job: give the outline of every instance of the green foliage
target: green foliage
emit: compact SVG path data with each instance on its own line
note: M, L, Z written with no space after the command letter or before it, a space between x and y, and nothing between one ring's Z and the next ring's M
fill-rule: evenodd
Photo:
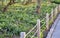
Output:
M43 17L44 19L46 15L46 13L49 13L50 15L51 9L52 8L56 7L55 6L55 4L50 5L52 4L48 4L45 2L41 4L41 12L42 13L38 14L35 12L36 8L36 4L32 4L27 6L20 5L18 4L16 5L15 3L14 7L12 4L5 13L0 12L0 31L2 31L2 33L7 33L5 34L11 33L12 35L16 34L17 35L21 34L19 33L23 31L24 32L28 32L31 28L35 26L36 22L37 19L41 19L42 21L42 18L43 20L41 24L42 26L41 30L42 28L42 30L46 29L45 26L45 19L44 20ZM43 33L41 33L41 37L43 37ZM17 6L19 7L16 7ZM20 11L17 11L18 10Z
M60 4L60 0L51 0L52 3Z

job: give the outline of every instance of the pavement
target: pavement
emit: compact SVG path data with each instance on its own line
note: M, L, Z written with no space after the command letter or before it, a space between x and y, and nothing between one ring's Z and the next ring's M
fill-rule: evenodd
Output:
M60 38L60 20L59 20L55 29L53 33L52 38Z
M51 28L49 32L48 33L47 37L45 38L60 38L60 13L57 18L54 23L53 23Z

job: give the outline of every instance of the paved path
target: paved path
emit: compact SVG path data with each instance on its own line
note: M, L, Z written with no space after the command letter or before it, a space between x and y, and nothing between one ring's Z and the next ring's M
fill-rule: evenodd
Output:
M49 33L48 34L46 38L60 38L60 13L57 18L51 28Z
M60 20L59 20L56 27L52 36L52 38L60 38Z

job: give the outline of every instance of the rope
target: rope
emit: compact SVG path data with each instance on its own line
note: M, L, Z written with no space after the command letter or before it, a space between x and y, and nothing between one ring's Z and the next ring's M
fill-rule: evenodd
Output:
M36 34L38 30L37 30L31 38L33 38Z
M26 34L26 36L30 34L31 32L32 31L36 28L37 24Z

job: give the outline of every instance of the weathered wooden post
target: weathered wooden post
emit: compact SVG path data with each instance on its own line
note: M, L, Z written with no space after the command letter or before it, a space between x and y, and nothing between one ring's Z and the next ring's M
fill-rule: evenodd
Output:
M38 19L37 22L37 34L38 38L40 38L40 19Z
M57 6L55 9L55 16L57 16L58 11L57 10Z
M60 3L59 5L59 13L60 11Z
M25 35L26 33L25 32L21 32L20 34L20 38L25 38L26 36Z
M51 12L51 18L53 23L53 8Z
M46 27L48 31L49 29L49 14L47 12L46 17Z
M58 8L57 9L59 14L59 3L58 5Z

